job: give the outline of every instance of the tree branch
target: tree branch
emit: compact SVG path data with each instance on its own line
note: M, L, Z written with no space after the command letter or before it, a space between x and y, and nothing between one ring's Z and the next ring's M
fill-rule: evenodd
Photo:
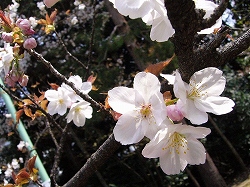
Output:
M109 138L101 145L95 153L91 155L91 156L87 161L83 167L62 187L72 187L72 186L76 187L80 187L85 186L89 178L100 166L104 164L113 153L119 148L121 144L114 139L114 135L112 133Z
M233 41L227 45L221 50L220 49L219 53L221 57L221 61L227 61L234 58L238 55L245 50L249 48L250 44L250 29L249 29L240 37L234 41Z
M205 19L202 21L200 30L202 30L208 28L209 28L215 24L216 22L221 16L225 10L226 10L227 6L229 0L221 0L220 4L219 5L214 11L212 15L210 15L210 17L206 19Z
M208 43L204 44L197 48L195 42L195 37L200 29L201 28L209 26L213 23L213 19L217 19L219 15L222 15L225 5L228 0L222 1L220 6L216 9L212 15L212 17L205 20L203 19L203 15L201 11L196 11L194 3L192 0L165 0L165 4L170 22L175 30L175 36L171 39L174 44L175 48L175 53L178 59L179 70L182 76L182 78L185 82L189 82L190 77L197 71L207 67L216 67L220 66L224 64L229 60L234 58L240 53L249 47L250 41L250 37L249 30L239 38L223 48L219 51L217 49L225 38L228 33L228 29L224 29L220 32Z

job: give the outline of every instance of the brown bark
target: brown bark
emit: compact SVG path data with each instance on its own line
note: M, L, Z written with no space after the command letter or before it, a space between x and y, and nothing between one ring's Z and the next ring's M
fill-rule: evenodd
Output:
M227 185L224 180L220 174L213 161L209 154L207 152L206 156L206 160L205 164L201 165L198 166L198 170L203 180L206 187L227 187Z

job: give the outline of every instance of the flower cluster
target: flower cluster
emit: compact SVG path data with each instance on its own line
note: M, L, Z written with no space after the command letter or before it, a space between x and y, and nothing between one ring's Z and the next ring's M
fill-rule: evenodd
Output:
M2 39L6 42L11 43L15 43L19 45L19 46L23 46L26 49L32 49L36 47L37 45L36 40L31 36L36 33L35 32L32 27L30 20L26 19L23 19L19 18L14 24L9 17L5 15L3 11L0 11L0 17L2 21L1 24L4 29L4 30L2 33Z
M136 2L133 0L123 0L122 2L119 0L108 0L113 3L115 8L123 15L128 16L132 19L138 18L142 18L145 23L152 26L150 34L150 38L154 41L155 40L159 42L163 42L168 40L175 32L169 20L167 15L167 11L164 4L164 0L137 0ZM204 18L208 18L212 14L214 10L218 5L210 1L206 0L194 0L195 5L196 9L202 9L206 11ZM199 34L209 34L213 32L214 28L219 28L223 22L221 18L217 20L216 24L211 27L212 28L205 29L199 32Z
M120 115L113 131L116 140L124 145L136 143L143 139L144 136L151 140L145 147L142 152L143 156L147 158L160 158L160 165L163 171L167 174L176 174L184 170L187 164L201 164L205 163L205 147L196 139L204 138L212 131L208 128L202 127L196 127L178 122L185 117L195 124L205 123L207 120L207 111L218 115L230 112L235 103L228 98L219 96L225 88L225 79L222 75L222 72L216 68L210 67L197 72L191 77L189 85L182 80L178 70L174 78L174 91L176 98L172 100L164 99L163 95L160 91L160 82L156 76L147 72L140 72L135 76L133 88L121 87L116 87L108 92L108 103L113 110Z
M57 113L60 115L64 115L67 111L67 108L71 108L70 109L66 117L67 119L67 123L71 122L73 120L74 124L79 127L84 125L87 117L87 119L88 119L92 118L92 114L93 110L89 102L86 101L76 94L74 90L69 86L67 84L63 83L62 85L55 90L48 90L45 92L45 96L49 102L47 109L49 114L53 115ZM83 83L81 77L77 75L75 76L70 76L68 80L68 81L73 83L75 87L79 90L84 94L88 94L91 90L92 89L92 85L91 81L84 82Z
M20 66L19 61L24 58L24 49L31 49L36 48L37 44L36 40L32 37L35 33L32 27L36 25L34 19L35 18L27 19L22 19L20 18L15 21L6 14L0 9L0 24L4 30L1 33L1 37L5 43L5 47L0 49L0 70L4 69L5 77L5 83L11 87L15 86L17 82L23 86L26 86L28 82L28 76L23 73ZM14 44L13 48L10 44ZM15 5L15 0L14 3Z

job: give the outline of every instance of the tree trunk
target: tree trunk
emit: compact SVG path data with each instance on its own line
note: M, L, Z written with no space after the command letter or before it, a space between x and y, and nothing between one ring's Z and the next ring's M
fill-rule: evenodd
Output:
M197 167L199 172L206 187L227 187L227 185L225 181L220 174L212 159L208 153L206 155L206 160L205 164L201 165L200 165Z

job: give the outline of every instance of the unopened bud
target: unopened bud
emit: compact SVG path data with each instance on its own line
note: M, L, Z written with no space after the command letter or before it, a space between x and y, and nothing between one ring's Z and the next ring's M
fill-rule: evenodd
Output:
M33 38L29 38L25 40L23 44L23 47L26 49L32 49L36 47L37 45L37 43L35 39Z
M29 30L31 26L31 24L29 20L27 19L19 19L16 21L16 25L21 29L24 31Z
M171 120L175 121L179 121L183 119L184 117L181 111L177 105L175 104L173 105L171 105L167 106L167 115Z
M12 33L8 33L4 32L2 34L2 38L5 42L12 43L13 41L13 37Z

